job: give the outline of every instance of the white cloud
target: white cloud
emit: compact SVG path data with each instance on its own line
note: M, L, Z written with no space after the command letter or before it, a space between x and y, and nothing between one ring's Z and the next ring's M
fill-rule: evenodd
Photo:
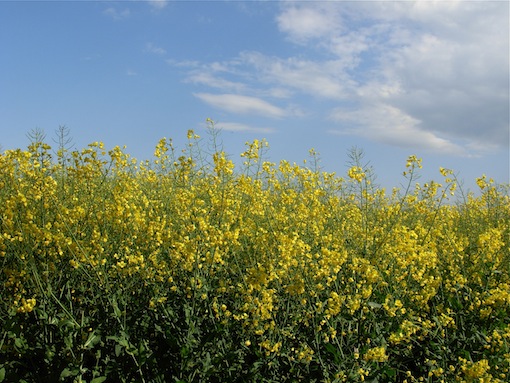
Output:
M331 12L331 7L326 3L315 2L312 7L302 7L294 5L284 9L282 13L277 18L278 26L280 30L288 35L294 41L300 43L304 43L310 39L317 38L330 34L334 31L341 29L341 24L338 23L338 12Z
M168 5L168 0L148 0L149 5L155 10L160 10L164 8Z
M289 114L286 110L277 107L259 98L234 94L222 94L200 93L195 93L194 95L205 103L226 111L238 114L252 114L275 118L281 118Z
M277 19L281 30L300 43L312 38L321 38L309 42L309 47L314 50L320 47L322 53L335 56L339 59L316 59L306 65L307 70L297 69L290 59L276 60L273 69L268 71L283 83L293 84L313 96L334 98L339 95L354 105L343 108L349 116L359 118L358 124L363 127L353 132L380 142L421 145L428 148L442 150L449 148L450 152L458 154L475 153L499 146L509 147L509 70L508 3L499 2L426 1L422 2L387 2L329 3L328 7L315 7L311 4L289 5ZM303 35L299 34L299 15L310 15L308 24L317 26L316 33L305 28ZM407 129L391 127L388 121L400 123L403 116L408 116L414 123L406 122ZM333 16L339 19L338 26L331 28L320 28L322 21L326 26ZM362 118L366 113L375 113L380 120ZM386 105L386 109L374 109L373 105ZM381 125L382 129L374 129L375 124ZM401 140L396 133L404 135ZM338 108L333 114L338 117Z
M276 131L272 128L262 127L256 127L249 125L240 123L232 122L218 122L216 125L219 129L227 131L236 132L240 132L263 133L273 133Z
M274 88L269 88L266 92L268 96L275 98L287 99L291 97L292 97L293 93L292 91L284 87L272 87Z
M329 60L320 62L295 58L282 59L277 57L269 57L257 52L243 52L240 57L244 63L256 69L258 75L265 83L272 84L278 84L284 87L297 90L306 94L321 97L333 99L340 99L344 98L351 93L351 89L356 86L356 82L344 73L344 60Z
M420 129L421 122L397 108L386 104L369 105L364 108L353 111L338 109L334 110L330 117L332 120L343 123L347 123L351 127L340 130L330 130L330 133L337 134L354 135L368 138L381 143L409 149L420 149L457 155L462 156L469 156L468 152L460 146L447 139L443 138L433 132Z
M172 66L189 69L185 82L206 86L212 88L218 89L226 93L234 93L250 94L259 97L267 97L281 99L288 99L295 93L288 86L275 84L266 88L265 85L271 81L261 68L253 68L256 66L251 57L258 54L254 52L251 53L245 52L235 58L224 62L214 62L205 64L195 61L178 61L170 59L166 62ZM261 55L262 60L271 60ZM262 77L267 77L265 81Z
M149 42L145 44L145 52L151 53L159 55L164 55L167 53L165 49L156 45L156 44Z
M473 13L459 13L463 18L458 26L453 22L439 34L432 29L417 36L414 41L381 57L381 66L379 70L379 78L386 78L386 84L399 84L400 91L387 101L423 121L423 129L439 131L446 135L460 139L476 140L487 145L508 145L508 91L509 87L508 18L485 13L483 7L477 11L481 13L477 18ZM497 28L483 23L478 19L490 18ZM481 29L475 32L473 25ZM369 81L366 85L369 89L372 86ZM484 135L480 136L480 130L484 130ZM464 35L472 35L468 40ZM506 35L500 33L506 29Z
M104 14L112 18L117 21L129 18L130 14L130 10L127 8L121 11L119 11L115 8L113 7L109 7L103 11L103 15Z
M214 88L220 89L224 91L234 91L238 92L242 91L246 89L246 84L239 82L235 82L227 80L209 73L202 70L199 70L189 75L186 81L196 84L205 85Z

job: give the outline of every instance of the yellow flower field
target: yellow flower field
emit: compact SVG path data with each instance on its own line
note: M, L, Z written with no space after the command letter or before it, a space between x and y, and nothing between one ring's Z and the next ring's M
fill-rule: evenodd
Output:
M216 143L216 132L212 126L209 146L191 130L185 150L176 149L168 138L157 143L153 160L137 161L120 148L107 149L98 141L81 150L66 150L63 131L58 148L50 148L38 134L27 150L8 150L0 155L0 295L0 382L299 382L509 382L510 374L510 189L480 175L477 194L464 194L452 170L439 168L437 181L417 183L421 160L411 155L402 170L408 189L386 191L375 186L373 174L358 151L351 152L350 168L344 176L321 172L316 153L311 151L311 166L265 162L266 140L247 143L238 168Z

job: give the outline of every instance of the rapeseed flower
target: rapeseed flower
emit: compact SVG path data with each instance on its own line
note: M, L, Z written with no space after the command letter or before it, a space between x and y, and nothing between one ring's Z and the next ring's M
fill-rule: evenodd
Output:
M157 324L158 332L143 339L135 338L145 330L139 328L130 335L142 349L160 335L190 342L179 346L183 360L191 349L205 348L213 335L234 340L243 358L261 357L260 363L268 372L279 363L302 373L308 371L343 380L371 380L385 372L399 381L505 381L508 377L510 331L505 322L510 304L508 197L485 175L476 180L483 195L467 195L464 204L445 204L445 191L454 192L456 180L451 169L439 168L445 183L414 184L422 161L410 155L405 169L410 188L405 192L396 189L388 195L371 184L370 168L356 160L347 171L348 181L316 170L283 161L273 163L263 160L267 144L263 139L247 143L241 158L245 163L240 172L222 149L209 154L199 151L200 136L189 130L189 145L177 156L171 140L163 139L157 143L153 161L136 162L119 146L107 152L101 142L54 160L49 147L37 144L27 151L7 151L0 155L0 255L3 265L0 286L5 293L2 312L14 315L57 306L70 312L65 315L98 315L87 306L96 298L112 311L117 322L107 322L128 334L128 324ZM457 343L479 360L458 359ZM421 345L436 358L427 362ZM129 318L135 310L143 318ZM156 358L148 349L144 356ZM11 347L6 339L4 349Z
M386 348L382 346L379 347L369 348L363 356L363 359L368 362L372 361L373 362L385 362L388 360L388 356L386 353Z
M27 299L23 298L21 300L21 305L18 307L17 312L20 313L28 313L32 312L37 302L35 298L31 298Z

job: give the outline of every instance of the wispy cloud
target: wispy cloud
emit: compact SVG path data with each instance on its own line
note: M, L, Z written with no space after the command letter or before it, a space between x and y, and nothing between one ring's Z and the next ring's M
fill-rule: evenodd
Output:
M150 53L156 54L159 55L164 55L167 53L165 49L151 42L147 42L149 43L146 43L144 51Z
M271 81L268 77L265 81L263 71L259 68L254 68L256 52L243 52L238 57L222 62L203 63L196 61L180 61L172 59L165 60L168 64L179 68L187 69L187 74L184 81L193 84L217 89L225 93L249 94L261 98L267 98L286 99L291 98L294 93L288 86L281 86L275 83L269 86L266 85ZM261 60L265 60L265 56L261 56ZM259 63L261 67L263 63Z
M422 130L420 126L422 122L407 114L403 111L390 105L384 104L377 104L361 108L354 111L345 110L338 108L331 113L330 118L335 121L339 122L348 127L341 129L332 129L328 133L339 135L354 135L367 138L382 143L408 149L422 149L462 156L471 156L462 146L458 145L447 139L442 137L431 131Z
M120 11L118 10L114 7L109 7L103 11L103 15L104 14L112 18L117 21L122 20L129 18L130 14L130 9L126 8Z
M245 52L240 55L242 62L256 70L261 81L267 84L277 84L288 89L293 89L304 94L332 99L342 99L351 94L353 88L357 85L356 81L345 73L343 60L336 60L316 61L297 58L289 58L285 59L276 57L267 56L257 52Z
M337 12L330 12L329 7L324 8L324 3L313 3L313 7L301 7L293 5L285 8L277 17L277 22L280 29L283 32L293 41L299 43L304 43L313 38L320 38L324 36L329 35L334 31L342 28L342 24L338 22Z
M260 115L273 118L281 118L287 116L289 112L283 109L273 105L259 98L234 94L222 94L200 93L194 93L195 96L204 102L217 108L236 114L247 114Z
M231 91L240 92L246 90L247 87L245 83L230 81L202 70L198 70L195 72L190 74L186 80L186 81L191 83L203 85L214 88L220 89L224 91Z
M169 65L180 68L184 68L191 71L191 70L202 67L203 65L200 61L194 60L178 60L171 58L165 60L165 62Z
M168 0L148 0L149 5L155 10L160 10L164 8L168 5Z
M265 133L270 134L275 132L275 129L266 127L257 127L250 125L241 123L231 122L218 122L216 125L219 129L227 131L236 132L240 132L261 133Z

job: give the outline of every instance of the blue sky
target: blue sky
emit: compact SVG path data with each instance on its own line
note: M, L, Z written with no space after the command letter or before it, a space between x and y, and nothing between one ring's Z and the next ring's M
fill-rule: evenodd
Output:
M379 183L389 189L405 181L401 176L410 153L424 159L421 182L440 179L439 166L455 169L467 189L475 189L474 179L484 173L502 183L509 183L509 3L505 1L464 1L372 2L178 1L51 1L1 1L0 8L0 143L3 150L28 146L27 133L36 128L45 130L50 144L59 125L68 126L77 149L97 140L109 147L127 145L127 152L141 160L151 158L155 145L161 137L171 137L179 148L184 145L188 128L205 137L205 119L212 118L222 130L221 137L226 152L237 159L247 141L265 138L271 145L266 159L275 162L284 159L299 163L308 158L308 150L313 148L320 153L323 169L345 176L350 148L361 148L374 168Z

